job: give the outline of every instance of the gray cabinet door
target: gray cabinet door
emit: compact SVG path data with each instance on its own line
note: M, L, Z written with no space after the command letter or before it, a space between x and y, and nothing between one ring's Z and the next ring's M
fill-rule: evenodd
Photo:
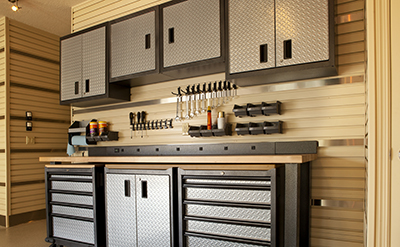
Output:
M329 60L329 15L328 0L276 0L276 51L277 67L297 64L301 64L327 60Z
M106 82L107 84L106 75L106 27L102 27L86 33L82 34L82 54L83 58L82 75L82 85L83 97L102 95L106 93Z
M106 174L106 205L107 239L107 247L126 247L137 246L136 227L136 202L135 175L111 174Z
M137 190L136 194L137 200L137 232L138 246L154 246L161 247L166 246L171 246L171 222L170 205L171 205L170 198L171 198L170 191L170 177L166 175L136 175L136 186Z
M156 16L155 10L111 25L111 78L113 78L150 71L156 69Z
M253 0L249 1L237 0L229 0L228 6L229 20L228 29L229 27L229 74L265 69L275 67L275 0Z
M220 39L221 35L220 10L220 0L189 0L183 2L168 6L162 9L163 13L163 49L164 53L163 64L164 68L196 62L221 57L221 43Z
M76 99L82 97L82 45L82 36L79 35L71 38L67 39L61 41L61 74L60 95L61 101Z

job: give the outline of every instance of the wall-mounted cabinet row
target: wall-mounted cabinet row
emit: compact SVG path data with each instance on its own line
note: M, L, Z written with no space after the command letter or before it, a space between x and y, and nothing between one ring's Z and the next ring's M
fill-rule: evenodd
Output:
M249 1L231 0L176 0L123 17L101 25L66 36L61 39L61 103L71 103L100 97L117 100L129 100L129 95L125 91L129 91L129 87L158 82L222 72L226 72L227 79L236 79L239 85L253 85L258 83L253 80L247 81L237 79L258 76L267 77L262 83L268 83L289 80L331 75L336 73L334 58L333 0L253 0Z

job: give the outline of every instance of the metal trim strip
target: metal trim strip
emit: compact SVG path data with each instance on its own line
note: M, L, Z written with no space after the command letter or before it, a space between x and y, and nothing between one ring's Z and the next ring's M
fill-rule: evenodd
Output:
M319 147L338 146L364 146L364 139L335 139L333 140L318 140L319 146Z
M238 91L238 95L248 95L256 93L276 92L289 90L302 89L313 88L334 85L356 83L360 83L364 82L364 75L357 75L353 76L328 78L314 80L309 80L294 82L274 84L272 85L265 85L241 88ZM81 109L72 111L72 115L87 113L91 113L101 111L105 111L135 107L172 103L176 103L176 97L169 97L171 98L166 98L151 100L135 102L125 103L116 105L96 107Z
M312 199L311 201L311 205L313 206L328 207L338 207L343 208L360 209L364 209L364 202L362 201L354 201L334 200L316 199Z
M358 11L360 12L356 12L343 15L337 16L335 19L335 24L340 24L357 21L364 20L364 12L362 11Z
M66 149L12 149L11 148L10 153L31 153L44 152L48 153L61 152L66 152Z

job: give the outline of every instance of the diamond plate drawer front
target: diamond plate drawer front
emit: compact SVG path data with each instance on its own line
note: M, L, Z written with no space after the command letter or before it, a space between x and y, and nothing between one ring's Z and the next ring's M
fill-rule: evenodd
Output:
M220 33L221 29L220 22L220 0L191 0L176 4L163 8L163 31L164 67L168 67L221 57L221 46ZM174 28L174 43L169 43L169 29Z
M190 237L186 237L186 246L189 247L209 247L213 246L218 247L259 247L259 245L246 244L220 240L211 239L198 237L188 236Z
M135 179L135 175L110 174L106 174L106 212L107 234L107 247L126 247L137 246L136 215L136 197L135 192L136 188ZM129 184L130 193L125 194L125 186Z
M170 216L170 177L166 175L136 175L136 184L137 192L136 190L137 206L137 228L138 246L151 246L164 247L171 246L171 229ZM145 183L147 187L147 193L146 197L143 197L142 192L142 186L146 186L142 183Z
M234 237L249 238L265 241L271 241L271 229L262 227L248 226L244 225L230 224L210 222L199 221L195 220L188 220L186 224L186 230L194 232L214 234Z
M238 207L233 207L202 205L193 204L189 204L185 206L186 210L186 214L184 215L191 216L198 216L220 218L227 219L242 220L263 222L270 223L271 221L271 210L265 209L248 208Z
M271 192L262 190L246 190L222 189L217 189L193 188L185 188L185 199L194 199L203 200L222 201L239 202L260 203L271 203Z
M53 236L56 237L87 243L94 244L94 223L92 222L74 220L56 217L53 217Z
M71 38L61 41L61 56L60 60L61 64L61 72L60 95L61 101L69 100L79 98L82 96L82 91L80 87L79 90L78 94L75 94L75 82L78 82L81 88L82 80L82 36L76 36Z
M185 183L191 183L210 184L220 184L239 185L254 185L259 186L261 185L268 186L272 185L270 181L261 181L241 180L233 180L213 179L187 179L186 178Z
M52 181L51 184L51 189L60 190L76 191L91 192L93 191L93 187L92 183L76 182L57 181Z
M328 0L310 0L306 1L300 0L276 0L276 51L277 66L284 66L296 64L300 64L328 60L329 58L329 15ZM284 41L291 40L291 58L285 59L284 54Z
M93 211L92 209L81 208L62 206L56 205L52 205L52 213L60 214L65 215L76 216L90 218L94 218Z
M156 69L156 63L155 56L156 52L155 39L155 11L154 11L120 22L111 25L111 76L112 78L149 71ZM146 35L150 35L150 48L146 49L145 40Z
M82 49L83 58L82 77L82 87L83 97L95 96L105 94L106 86L106 26L98 29L83 34ZM90 91L86 92L86 80L89 80L89 90Z
M249 1L237 0L229 0L229 72L230 74L248 71L257 70L275 67L275 0L253 0ZM261 62L260 50L262 45L266 45L267 49L267 55Z
M92 196L74 195L68 194L64 194L52 193L52 201L57 202L61 202L78 204L89 205L93 205L93 198Z

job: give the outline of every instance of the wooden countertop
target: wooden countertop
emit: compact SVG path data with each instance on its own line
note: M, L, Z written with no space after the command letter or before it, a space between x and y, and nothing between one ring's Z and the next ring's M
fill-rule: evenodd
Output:
M93 157L40 157L38 161L45 162L55 162L78 163L103 163L101 164L136 163L141 164L145 163L168 164L168 163L183 164L241 164L276 164L299 163L304 163L317 159L317 154L304 154L302 155L272 155L226 156L115 156Z

